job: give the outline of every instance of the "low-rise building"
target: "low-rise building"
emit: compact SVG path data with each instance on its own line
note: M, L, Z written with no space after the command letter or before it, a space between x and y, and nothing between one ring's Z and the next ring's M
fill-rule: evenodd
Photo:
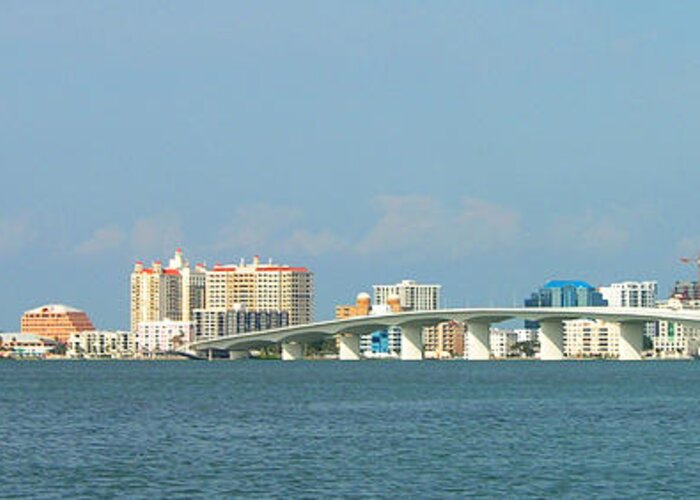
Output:
M214 308L198 309L193 311L194 338L198 341L251 332L285 327L290 325L290 312L280 310L248 310L242 305L236 305L234 309L226 309Z
M659 321L658 323L656 335L653 339L653 347L655 356L664 358L685 357L696 356L698 353L698 342L700 338L700 329L689 327L680 323L664 321ZM686 298L685 296L677 295L665 301L658 302L658 308L678 310L683 309L700 310L700 300Z
M435 326L425 328L423 332L424 354L426 358L441 359L446 359L464 356L465 348L465 332L464 323L456 321L451 321L438 324Z
M0 333L0 358L24 358L29 357L33 358L40 357L45 357L55 348L57 343L54 339L31 334L14 332L16 333Z
M155 356L174 352L183 347L191 343L194 339L194 323L187 321L181 321L163 320L165 321L141 322L135 336L135 350L138 355L145 356Z
M565 356L569 358L618 358L619 352L620 326L616 323L597 320L581 320L564 321L563 338Z
M122 358L135 356L135 333L124 331L105 331L93 330L89 331L76 332L70 335L67 353L69 357L82 358Z
M492 357L498 359L502 359L515 356L515 346L518 341L518 334L513 330L492 328L490 332L490 342Z

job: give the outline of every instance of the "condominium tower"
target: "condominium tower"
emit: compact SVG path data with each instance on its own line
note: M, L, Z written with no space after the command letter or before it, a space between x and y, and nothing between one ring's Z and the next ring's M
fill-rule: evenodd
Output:
M270 261L265 264L261 263L259 257L255 256L252 263L247 263L242 259L238 265L226 265L218 264L206 272L206 310L232 310L242 304L248 311L279 311L288 312L290 326L313 322L314 312L314 284L313 273L306 268L275 264Z
M420 311L435 310L439 308L441 285L420 284L412 280L405 280L395 285L373 285L375 305L387 304L389 300L392 296L398 296L400 301L401 308L405 310Z
M139 323L167 320L180 321L190 321L193 310L204 306L205 290L205 267L199 264L192 270L189 264L183 257L181 249L178 249L167 267L163 267L161 261L154 261L151 268L146 268L141 260L135 264L131 277L131 331L137 332Z

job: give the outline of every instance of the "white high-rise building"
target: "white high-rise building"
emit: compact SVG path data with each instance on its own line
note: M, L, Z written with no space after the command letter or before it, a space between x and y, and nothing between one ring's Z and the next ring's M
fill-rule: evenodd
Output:
M599 288L599 291L607 302L609 307L629 307L652 308L656 307L658 299L658 282L654 281L627 281L625 282L613 283L608 286ZM656 335L657 329L657 322L648 322L645 327L645 335L652 340Z
M614 283L606 287L600 287L599 291L607 301L609 307L648 307L652 308L656 306L658 291L658 283L655 281L645 281L641 282L631 281Z
M439 309L441 285L427 284L420 284L413 280L405 280L395 285L373 285L375 305L387 304L391 296L398 296L400 300L400 305L404 310L417 311L424 311Z

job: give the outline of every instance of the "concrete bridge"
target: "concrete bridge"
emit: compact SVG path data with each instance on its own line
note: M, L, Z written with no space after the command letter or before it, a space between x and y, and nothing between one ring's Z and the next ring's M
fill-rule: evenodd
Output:
M281 343L283 360L298 360L303 358L304 344L338 336L340 343L339 359L344 360L360 360L360 336L395 326L401 327L401 360L419 360L423 359L422 328L448 321L465 322L468 360L489 360L491 355L490 342L490 328L492 324L513 319L539 321L541 326L540 342L541 346L540 355L541 360L560 360L564 358L562 321L580 319L596 319L620 324L619 352L621 360L638 360L642 357L644 324L648 322L663 320L680 323L700 329L700 311L676 310L649 308L574 307L570 308L479 308L449 309L364 316L295 326L236 335L195 342L189 346L191 351L207 352L211 355L212 350L228 350L232 358L245 355L247 350Z

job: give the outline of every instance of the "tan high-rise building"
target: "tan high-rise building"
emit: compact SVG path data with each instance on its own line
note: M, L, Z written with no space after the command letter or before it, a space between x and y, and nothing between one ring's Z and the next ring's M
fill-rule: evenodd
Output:
M60 343L67 344L72 333L84 331L91 331L95 329L89 318L85 312L64 305L50 304L33 309L24 313L21 320L21 332L33 334L44 337L48 337L53 339Z
M314 285L313 274L307 268L273 264L272 262L261 264L259 257L256 256L251 264L247 264L242 259L239 265L224 265L218 264L206 272L206 309L231 310L242 304L248 311L281 311L289 313L289 325L298 325L313 322L314 312Z
M162 321L167 319L175 321L190 321L194 309L203 307L205 300L205 268L201 265L197 265L194 270L190 268L189 264L183 257L182 252L179 248L165 269L160 261L155 261L150 269L145 267L142 262L137 262L131 275L131 331L137 331L139 323L144 322Z

